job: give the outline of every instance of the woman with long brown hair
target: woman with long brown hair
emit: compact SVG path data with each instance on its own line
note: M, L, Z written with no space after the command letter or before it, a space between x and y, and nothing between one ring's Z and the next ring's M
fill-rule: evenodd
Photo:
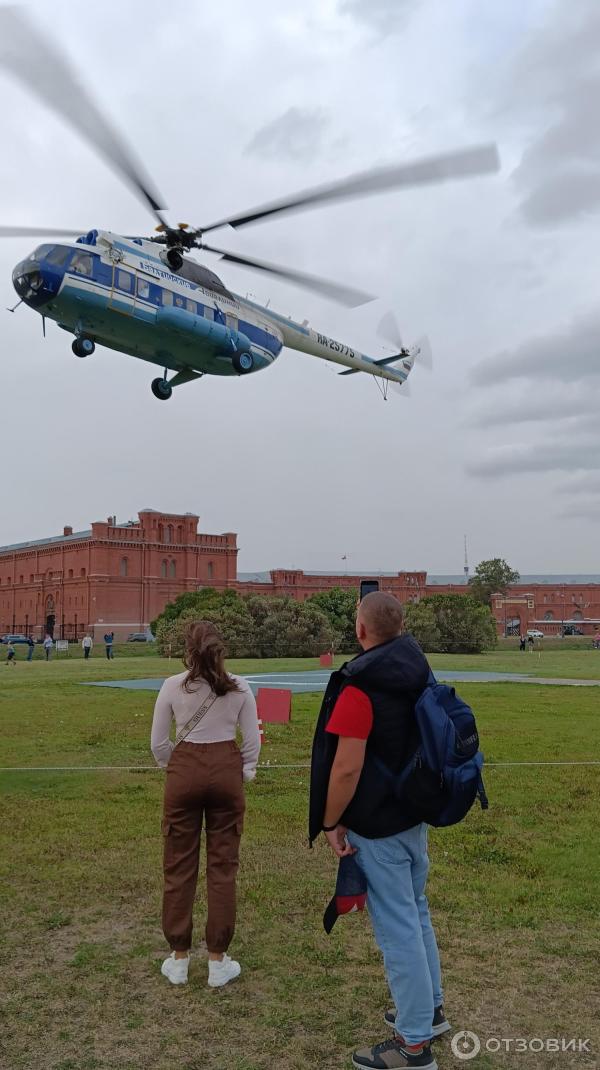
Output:
M243 782L255 778L260 742L255 699L245 679L227 673L224 668L225 644L215 625L203 620L191 622L186 632L184 662L187 671L166 679L156 700L150 746L157 763L167 770L162 828L164 840L164 887L162 920L164 933L172 951L160 970L173 984L187 983L191 944L193 907L197 885L202 822L206 829L208 914L206 932L209 966L208 985L219 988L240 975L241 966L226 954L235 930L237 870L245 804ZM176 728L175 742L170 741L170 727L174 719ZM242 735L241 751L236 742L238 726Z

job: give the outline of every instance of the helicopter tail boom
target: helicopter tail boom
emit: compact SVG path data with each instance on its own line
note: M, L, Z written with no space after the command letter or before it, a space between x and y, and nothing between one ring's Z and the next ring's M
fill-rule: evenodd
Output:
M412 370L416 354L408 350L403 350L387 357L376 360L345 344L293 321L277 317L276 324L283 337L284 346L345 366L347 370L339 374L349 374L361 372L402 385Z

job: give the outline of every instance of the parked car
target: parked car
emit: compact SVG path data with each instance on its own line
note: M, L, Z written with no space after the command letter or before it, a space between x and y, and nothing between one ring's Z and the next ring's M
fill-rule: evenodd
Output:
M527 636L536 639L543 639L545 634L541 630L531 629L527 631Z
M28 638L23 634L7 634L2 637L0 641L4 644L12 643L15 644L28 644Z
M571 625L568 625L564 627L563 635L567 636L582 635L584 634L583 630L575 626Z
M127 642L154 642L155 638L151 632L135 632L137 633L132 633L127 637Z

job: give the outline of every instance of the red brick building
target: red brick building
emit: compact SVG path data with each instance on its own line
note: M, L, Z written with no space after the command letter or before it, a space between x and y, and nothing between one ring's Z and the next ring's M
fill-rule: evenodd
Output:
M237 576L237 534L210 535L198 532L198 515L161 513L150 509L140 511L137 520L117 524L115 516L93 524L88 531L75 532L67 526L60 536L0 548L0 633L26 633L40 639L47 631L60 638L77 639L88 630L96 639L111 630L120 641L132 632L145 630L166 604L180 594L205 587L234 588L242 593L293 597L300 600L336 586L357 590L364 575L328 574L289 569ZM493 598L492 607L500 635L522 633L534 627L548 635L561 634L566 626L591 635L600 628L600 582L557 582L550 576L545 582L521 583ZM379 580L381 589L391 592L404 604L434 593L465 593L465 584L427 582L426 571L374 574Z
M74 639L89 631L97 638L113 630L117 639L122 639L132 632L145 630L167 603L183 592L205 586L226 587L236 584L237 556L236 534L213 535L198 533L198 515L174 515L143 509L136 521L117 524L115 516L92 524L91 530L76 532L66 526L62 536L0 548L0 633L26 633L38 638L47 632L61 638Z

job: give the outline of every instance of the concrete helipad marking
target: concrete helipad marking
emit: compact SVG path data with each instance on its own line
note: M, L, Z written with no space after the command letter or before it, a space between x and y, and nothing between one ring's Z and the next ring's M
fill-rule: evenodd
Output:
M580 686L596 687L600 686L600 680L559 678L547 678L522 674L463 670L437 670L436 675L439 680L444 682L503 683L509 682L555 686ZM301 671L284 673L250 674L245 676L254 694L259 687L288 688L295 693L323 692L325 689L331 673L320 671ZM136 680L119 680L95 682L86 682L85 686L111 687L138 690L159 691L165 678L147 678Z

